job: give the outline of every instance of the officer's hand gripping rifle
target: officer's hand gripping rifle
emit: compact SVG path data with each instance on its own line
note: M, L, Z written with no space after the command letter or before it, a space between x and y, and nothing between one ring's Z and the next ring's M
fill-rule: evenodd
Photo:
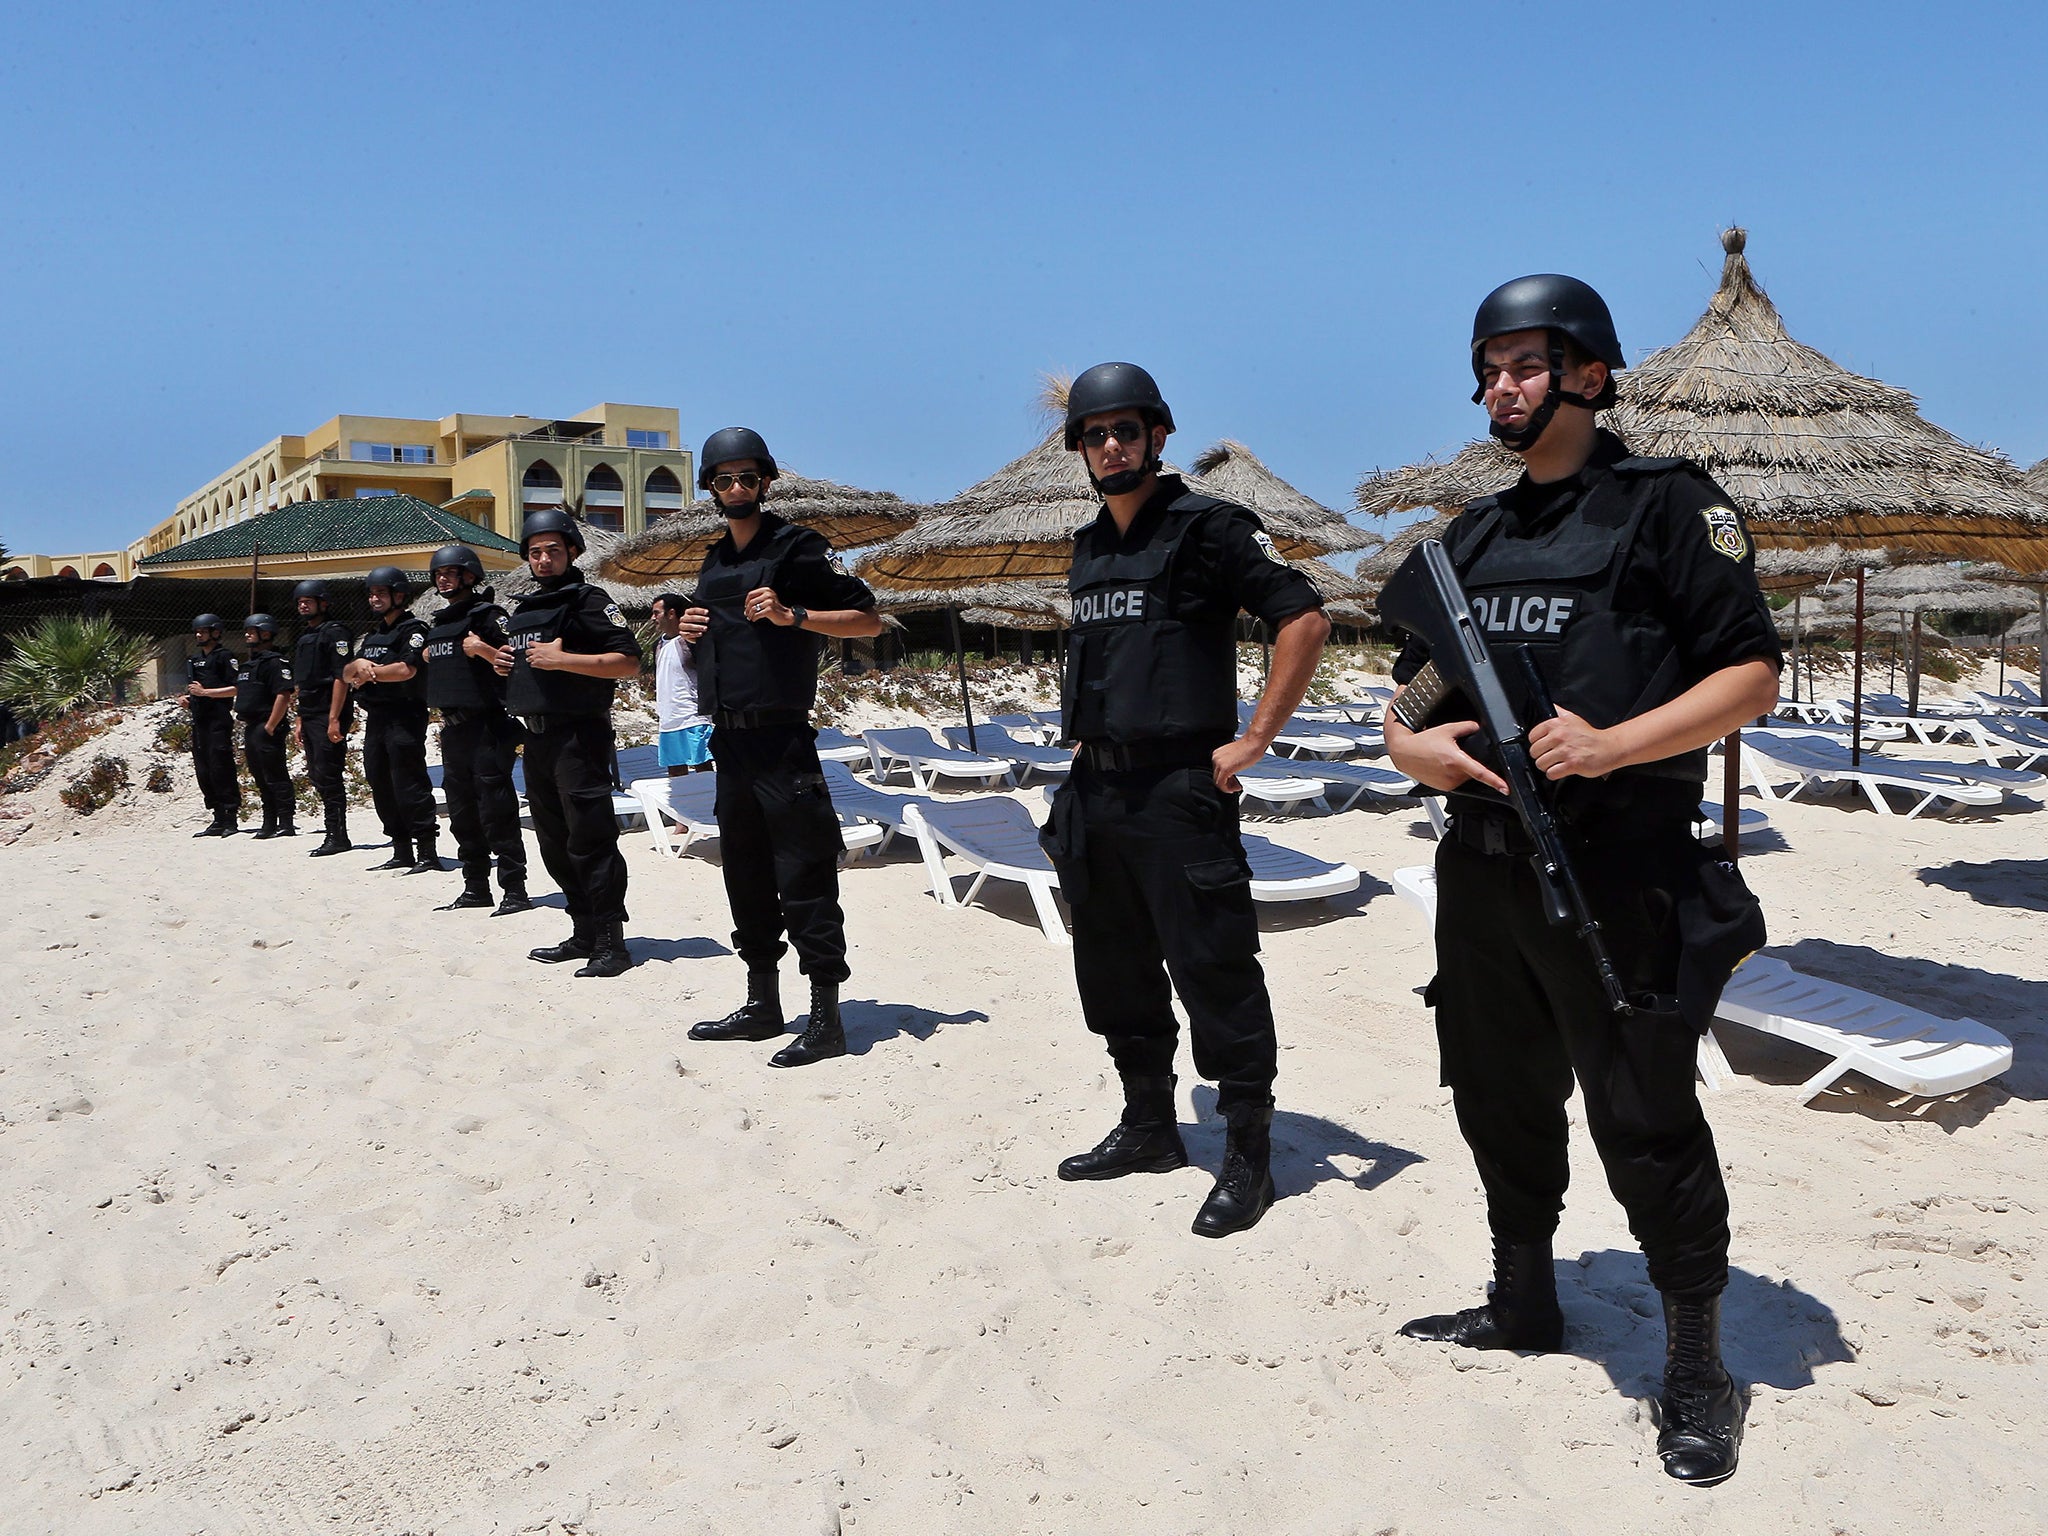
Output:
M1577 878L1551 808L1549 793L1529 751L1525 728L1510 703L1495 663L1443 543L1425 540L1381 590L1378 607L1384 620L1415 635L1430 649L1431 661L1392 705L1396 717L1412 731L1424 730L1431 711L1453 690L1474 704L1481 724L1494 741L1512 804L1536 849L1532 859L1550 922L1572 925L1590 953L1611 1008L1620 1015L1633 1012ZM1526 646L1517 652L1530 703L1539 720L1555 716L1547 689Z

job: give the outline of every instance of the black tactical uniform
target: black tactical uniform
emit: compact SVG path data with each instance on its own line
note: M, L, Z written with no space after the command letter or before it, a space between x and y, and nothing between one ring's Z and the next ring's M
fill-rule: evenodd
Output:
M1074 770L1055 798L1044 836L1072 911L1075 975L1087 1027L1104 1038L1126 1088L1125 1126L1153 1128L1178 1151L1173 1094L1177 1025L1169 1001L1176 990L1187 1012L1196 1069L1218 1083L1218 1112L1233 1123L1270 1120L1277 1047L1235 797L1216 788L1210 754L1238 735L1235 622L1241 608L1274 626L1321 603L1308 578L1279 559L1248 510L1189 490L1179 476L1163 475L1124 537L1107 509L1076 534L1069 585L1073 617L1063 681L1063 735L1080 744ZM1090 1154L1062 1166L1063 1177L1096 1177Z
M337 842L347 847L346 817L347 799L344 778L347 745L346 734L353 720L353 704L339 678L354 649L348 629L338 621L323 616L307 622L296 643L293 660L298 689L296 704L307 774L323 806L324 850ZM341 717L344 735L342 742L329 741L328 729L334 689L338 687L344 695Z
M472 632L494 648L506 645L508 616L486 589L471 588L445 605L428 634L425 651L427 702L442 713L441 754L449 821L464 874L464 891L457 906L489 905L489 874L495 853L506 913L527 909L526 856L513 777L522 731L504 708L505 683L485 660L464 654L463 639Z
M815 701L821 637L797 627L747 619L744 604L748 592L769 587L786 607L828 610L866 609L876 600L864 582L846 572L822 536L763 510L755 537L740 551L728 531L708 550L691 605L709 612L709 627L697 646L699 706L711 719L722 871L734 924L734 948L749 970L749 1005L725 1020L696 1025L691 1034L698 1039L767 1039L784 1031L776 979L779 958L793 945L814 992L813 1023L827 1010L837 1020L836 989L850 976L836 865L844 844L817 753L809 714Z
M366 683L354 691L366 713L362 760L376 814L394 849L382 868L419 872L439 869L435 848L437 827L432 786L424 754L429 711L423 655L429 629L424 622L396 608L359 639L355 658L379 666L404 663L414 668L414 676L403 681Z
M1527 840L1505 799L1474 781L1449 795L1450 831L1438 851L1438 974L1432 985L1446 1080L1484 1182L1493 1233L1505 1243L1549 1245L1567 1184L1566 1107L1576 1071L1591 1135L1660 1290L1679 1297L1716 1294L1727 1284L1728 1204L1714 1145L1692 1083L1698 1034L1710 1019L1721 977L1701 992L1686 972L1688 940L1740 918L1745 894L1691 832L1707 770L1703 750L1558 785L1556 805L1616 969L1638 1006L1632 1018L1611 1013L1582 943L1569 925L1549 925L1538 900ZM1557 705L1603 729L1672 700L1713 672L1753 659L1780 660L1774 624L1756 584L1751 546L1730 498L1700 467L1685 460L1635 458L1604 430L1586 467L1568 480L1538 486L1528 481L1469 506L1444 541L1517 702L1521 688L1510 647L1529 645ZM1428 652L1411 641L1393 673L1404 684L1424 665Z
M238 670L233 712L243 723L244 758L259 795L264 812L263 825L257 836L291 835L295 829L294 792L287 765L286 742L287 725L282 719L274 733L264 728L277 697L294 692L293 667L282 655L266 644L254 648Z
M618 826L612 803L615 747L611 716L615 682L558 669L533 669L523 653L534 642L558 640L572 653L641 655L638 641L617 605L573 567L552 586L523 597L507 623L508 645L515 658L504 700L508 714L521 721L527 733L524 755L527 802L543 863L562 890L575 929L571 940L534 957L567 960L625 946L619 930L626 917L627 866L618 848Z
M235 761L233 724L235 713L235 700L189 696L191 750L198 786L207 809L213 814L213 828L233 831L241 812L241 789ZM195 651L187 657L188 681L209 689L239 687L239 662L225 647L217 644L211 652Z

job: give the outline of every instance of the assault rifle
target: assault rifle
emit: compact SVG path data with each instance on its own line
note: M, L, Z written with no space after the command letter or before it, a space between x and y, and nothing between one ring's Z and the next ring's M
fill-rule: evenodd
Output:
M1429 649L1431 661L1409 684L1392 706L1396 717L1411 730L1421 731L1438 704L1455 691L1473 704L1482 727L1495 743L1511 803L1536 850L1531 857L1550 923L1572 925L1590 953L1609 1004L1616 1014L1633 1013L1577 877L1551 807L1549 790L1529 751L1525 726L1512 707L1489 648L1442 541L1424 540L1382 589L1378 606L1384 620L1418 637ZM1515 649L1530 707L1539 722L1557 713L1528 646Z

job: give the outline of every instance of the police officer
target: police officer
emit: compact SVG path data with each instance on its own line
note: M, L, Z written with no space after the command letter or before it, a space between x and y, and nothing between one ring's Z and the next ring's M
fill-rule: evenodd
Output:
M1731 866L1717 864L1691 833L1711 742L1775 705L1780 652L1742 519L1729 496L1694 462L1636 457L1593 416L1614 401L1623 356L1607 306L1592 288L1570 277L1539 274L1504 284L1480 305L1470 355L1492 434L1522 459L1525 473L1507 492L1471 503L1443 540L1512 691L1521 692L1510 648L1527 645L1558 710L1527 733L1535 763L1551 785L1578 875L1635 1012L1616 1014L1573 927L1551 925L1492 750L1476 741L1468 705L1413 732L1389 713L1387 750L1402 771L1449 796L1450 829L1438 852L1437 979L1431 984L1446 1082L1485 1191L1494 1247L1494 1290L1486 1304L1408 1322L1403 1334L1481 1349L1557 1350L1563 1339L1550 1250L1567 1183L1567 1102L1576 1076L1591 1137L1662 1295L1668 1342L1658 1452L1669 1475L1697 1485L1722 1481L1736 1468L1743 1403L1719 1356L1720 1296L1728 1280L1728 1203L1713 1138L1693 1090L1695 1048L1731 967L1763 941L1761 915ZM1394 670L1404 687L1427 661L1426 649L1411 642Z
M612 803L615 745L610 712L617 679L638 677L641 649L622 612L601 589L588 585L573 562L587 547L574 518L562 510L545 509L525 516L520 544L539 590L523 598L510 618L504 647L470 646L507 679L506 709L524 724L527 803L544 864L562 889L574 929L567 941L531 950L530 958L549 964L581 959L576 976L616 977L632 965L623 934L628 869L618 847L618 826Z
M408 613L410 585L402 570L386 564L372 569L365 578L368 604L379 622L358 641L355 657L345 665L342 679L364 706L366 717L363 763L377 816L392 845L391 857L373 869L418 873L439 872L432 786L424 756L428 716L423 658L428 626Z
M351 655L352 643L347 627L329 617L330 589L325 580L311 579L297 583L293 593L302 626L293 657L298 693L295 737L306 759L306 771L323 805L324 837L311 856L329 856L348 850L344 772L347 736L354 719L350 694L340 675Z
M1277 1048L1238 820L1239 772L1259 760L1308 687L1329 628L1309 579L1281 560L1251 511L1191 490L1159 460L1175 422L1151 375L1131 363L1106 363L1083 372L1070 387L1065 446L1080 451L1105 509L1075 535L1069 583L1073 620L1063 679L1063 737L1079 743L1073 771L1057 795L1044 837L1073 912L1075 977L1088 1029L1104 1038L1126 1095L1122 1120L1097 1147L1060 1164L1061 1179L1107 1179L1186 1166L1174 1100L1177 1027L1168 998L1177 989L1188 1014L1197 1071L1218 1082L1217 1109L1229 1125L1223 1169L1192 1224L1196 1234L1217 1238L1254 1226L1273 1200L1269 1145ZM1249 727L1238 735L1235 624L1241 608L1264 620L1276 635L1271 674Z
M846 1054L838 991L849 973L836 870L842 844L811 728L821 637L854 638L876 635L883 629L868 587L845 570L822 536L766 511L761 502L778 469L761 435L737 426L712 433L700 455L699 487L714 492L728 528L708 551L680 633L698 652L699 708L711 716L723 877L735 926L734 945L748 972L747 1000L727 1017L691 1027L696 1040L767 1040L785 1032L777 975L785 929L811 985L810 1011L802 1034L770 1058L775 1067L804 1065Z
M492 907L489 872L495 852L503 898L492 915L503 916L533 909L526 890L526 858L512 773L519 749L520 729L503 708L505 684L485 656L506 646L508 615L493 599L479 555L459 542L437 549L430 562L431 578L446 602L427 636L425 651L427 702L442 713L441 757L450 824L464 876L462 893L440 910Z
M284 724L294 691L292 664L273 648L277 626L270 614L256 613L245 619L244 638L250 652L238 670L233 710L243 724L243 756L264 808L262 826L254 835L258 839L295 835L293 786L288 772Z
M222 646L223 619L214 613L197 614L192 626L198 650L187 656L188 684L180 698L189 713L192 755L197 783L212 820L194 836L223 836L237 834L241 800L240 780L236 768L233 735L234 707L239 671L237 659Z

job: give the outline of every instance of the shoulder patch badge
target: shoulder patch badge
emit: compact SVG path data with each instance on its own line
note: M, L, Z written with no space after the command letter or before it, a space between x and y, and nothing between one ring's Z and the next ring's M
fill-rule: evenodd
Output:
M1732 560L1741 561L1749 554L1749 544L1737 513L1727 506L1716 505L1703 509L1702 515L1707 525L1709 540L1712 547Z
M608 603L604 611L604 615L608 622L621 628L626 627L626 621L622 611L616 603Z
M827 558L827 563L834 572L842 576L847 576L849 572L843 556L838 549L828 549Z
M1253 533L1252 537L1254 542L1264 553L1268 559L1278 564L1286 563L1278 551L1271 537L1263 529Z
M417 650L424 646L426 639L424 632L414 631L409 638L409 648Z
M333 643L336 654L344 657L350 655L350 643L346 637L336 639Z

